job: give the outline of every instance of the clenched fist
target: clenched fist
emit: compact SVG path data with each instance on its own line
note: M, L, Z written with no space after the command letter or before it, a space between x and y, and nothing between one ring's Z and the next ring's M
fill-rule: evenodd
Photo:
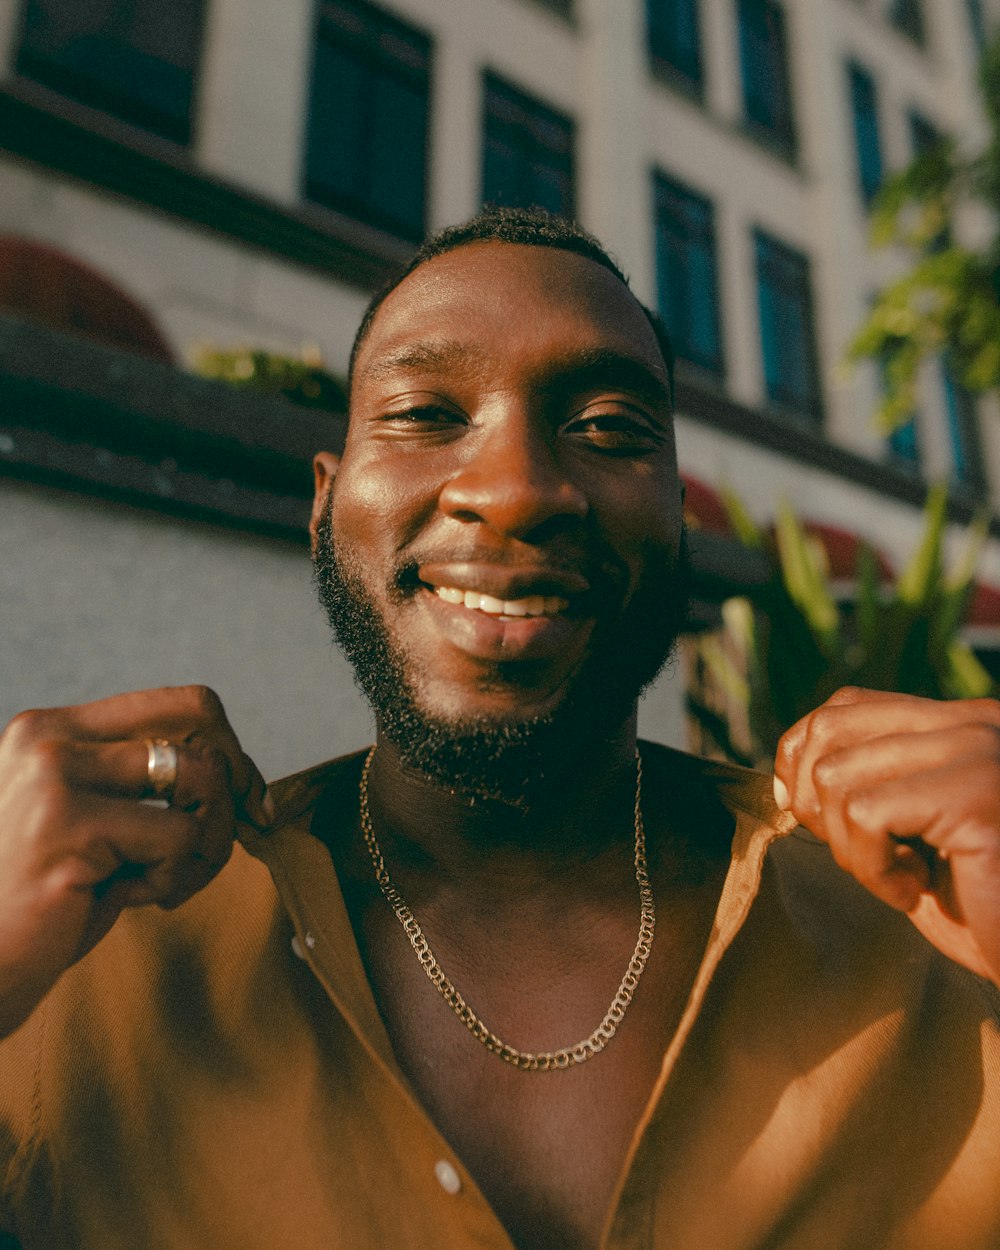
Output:
M16 1029L61 974L104 937L123 908L151 904L174 908L208 883L227 861L239 820L266 827L271 811L263 778L239 745L214 692L195 686L136 692L75 707L22 713L0 735L0 1037ZM168 805L141 802L152 796L149 742L163 740L176 748L177 767Z

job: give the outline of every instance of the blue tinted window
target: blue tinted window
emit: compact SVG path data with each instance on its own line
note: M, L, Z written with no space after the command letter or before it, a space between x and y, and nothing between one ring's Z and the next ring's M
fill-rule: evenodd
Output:
M982 493L985 487L985 471L975 402L973 397L959 381L952 366L946 359L942 365L942 378L952 460L952 477L956 483L977 494Z
M967 0L967 9L970 29L976 50L980 55L984 52L989 38L985 14L982 0Z
M924 44L926 35L923 11L921 0L891 0L889 11L889 20L896 28L920 45Z
M941 137L940 132L932 122L916 110L911 110L908 115L911 149L914 157L919 157L937 144Z
M17 72L67 96L170 140L184 144L191 140L193 96L202 38L203 0L104 0L26 0L17 59Z
M745 117L750 128L788 155L795 155L795 135L790 87L785 19L783 8L774 0L738 0L740 55Z
M677 356L717 374L724 370L719 318L714 213L711 202L661 173L654 176L656 265L659 310L667 327Z
M912 418L905 423L896 427L887 438L887 444L890 460L899 467L914 472L919 471L920 461L920 451L915 420Z
M320 6L312 78L306 153L305 189L308 198L409 240L419 240L424 234L430 47L428 38L379 10L356 0L328 0Z
M485 76L484 110L483 203L518 207L538 206L571 217L574 211L574 127L572 121L490 73Z
M755 248L761 340L766 396L776 405L817 421L821 418L822 409L814 331L814 323L809 264L806 257L760 232L755 233Z
M697 0L647 0L646 6L649 53L655 67L666 69L671 76L678 76L687 85L699 91L702 80L702 64Z
M848 66L849 86L856 150L859 184L862 197L866 204L870 204L882 183L883 169L875 82L871 75L854 62Z

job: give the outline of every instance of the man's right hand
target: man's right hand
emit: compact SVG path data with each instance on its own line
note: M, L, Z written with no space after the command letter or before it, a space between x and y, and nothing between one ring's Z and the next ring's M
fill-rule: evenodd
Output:
M265 828L272 814L263 778L237 741L217 696L205 687L192 686L137 692L74 707L21 713L0 736L0 1038L18 1027L60 976L107 933L123 908L155 903L166 909L178 906L207 884L228 860L239 820ZM148 741L167 741L177 749L177 776L168 806L140 802L151 796Z

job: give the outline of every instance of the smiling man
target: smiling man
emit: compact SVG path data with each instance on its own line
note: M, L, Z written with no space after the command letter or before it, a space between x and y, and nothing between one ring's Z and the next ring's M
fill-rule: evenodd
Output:
M0 739L0 1224L25 1247L152 1247L559 1250L991 1249L1000 1243L1000 711L991 701L951 704L846 690L785 735L773 781L636 740L636 699L666 660L683 618L685 563L666 340L592 238L555 219L500 210L432 240L364 318L352 359L349 432L342 457L319 453L311 535L319 594L377 717L376 745L265 789L211 693L198 689L148 691L19 717Z

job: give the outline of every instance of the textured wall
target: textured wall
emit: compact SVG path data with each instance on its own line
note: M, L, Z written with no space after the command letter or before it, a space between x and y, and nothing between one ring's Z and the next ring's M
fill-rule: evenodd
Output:
M268 777L275 777L371 741L371 717L354 687L349 668L330 643L327 623L313 596L307 551L293 546L30 485L0 480L0 724L25 707L74 703L137 687L204 682L219 692L242 743ZM642 703L642 732L675 745L682 740L679 691L663 681Z

